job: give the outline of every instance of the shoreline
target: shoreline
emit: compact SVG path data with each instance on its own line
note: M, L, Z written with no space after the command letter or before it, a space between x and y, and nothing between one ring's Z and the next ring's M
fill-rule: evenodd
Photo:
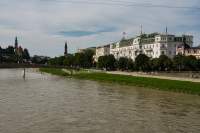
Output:
M40 68L40 71L48 73L59 76L70 77L78 79L89 80L104 82L112 83L116 83L122 85L135 86L148 88L152 89L156 89L165 91L169 91L183 93L198 95L200 95L200 83L196 82L184 81L168 79L164 79L151 77L143 77L127 75L114 74L108 73L99 72L79 71L74 71L71 75L70 71L63 71L63 69L53 68Z
M151 73L147 74L149 73L135 72L130 72L114 71L109 71L105 73L111 74L124 75L131 76L140 77L155 78L162 79L171 80L184 81L195 82L200 83L200 78L192 78L188 76L181 76L183 77L176 75L172 75L172 73L169 73L167 76L167 73L162 73L164 74L159 73L155 74L156 73L152 74ZM190 73L185 73L188 74Z

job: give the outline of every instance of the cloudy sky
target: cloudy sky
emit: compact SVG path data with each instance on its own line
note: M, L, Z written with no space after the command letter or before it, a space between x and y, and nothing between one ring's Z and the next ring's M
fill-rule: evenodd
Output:
M200 44L200 0L124 0L50 0L0 0L0 46L5 47L8 45L13 45L15 36L18 36L19 42L21 46L28 48L31 55L37 54L39 55L58 56L63 54L64 43L67 39L69 47L69 52L74 52L79 48L102 45L108 43L121 40L123 31L127 33L126 37L135 37L140 31L140 25L143 25L143 29L145 33L156 32L164 32L167 25L168 27L168 31L173 34L175 33L179 35L184 34L192 34L195 38L194 44L196 45Z

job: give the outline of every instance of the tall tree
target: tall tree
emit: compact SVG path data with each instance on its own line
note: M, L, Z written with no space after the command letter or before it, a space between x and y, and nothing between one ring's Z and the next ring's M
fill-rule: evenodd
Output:
M184 60L185 57L184 56L179 54L180 55L176 55L173 59L173 63L175 71L176 70L180 70L178 71L184 70L185 66L185 60L184 62L185 58Z
M66 55L66 58L65 58L63 63L64 65L69 67L73 66L74 62L74 56L70 54Z
M97 64L99 68L109 70L115 70L116 68L116 61L113 55L105 55L107 56L103 56L99 57L98 62L98 64Z
M12 46L8 46L8 48L6 48L6 51L7 55L14 55L15 53L14 47Z
M28 60L30 60L30 55L28 49L25 48L23 52L22 53L22 58Z
M171 69L172 69L172 64L173 64L171 60L168 56L164 55L161 55L158 60L159 71L167 71Z
M159 59L157 58L155 58L150 61L151 70L154 71L159 71Z
M124 57L120 57L122 58L119 58L118 62L117 65L118 63L118 68L123 71L128 69L128 60L129 62L128 58Z
M150 69L150 61L149 63L150 59L150 58L144 54L141 54L137 56L135 60L135 63L137 70L142 71L149 71Z
M135 65L132 59L128 59L127 66L128 70L134 71L135 69Z

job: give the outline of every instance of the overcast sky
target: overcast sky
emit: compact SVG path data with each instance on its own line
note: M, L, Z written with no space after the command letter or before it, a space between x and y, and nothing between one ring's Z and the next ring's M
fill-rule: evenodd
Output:
M127 37L133 37L140 33L140 25L143 25L143 29L145 33L156 32L164 32L167 25L169 33L181 35L182 34L190 34L194 35L195 45L200 44L200 0L124 0L50 0L0 0L0 45L3 47L14 44L14 37L18 36L19 43L25 48L28 48L31 55L39 54L38 55L58 56L63 54L65 41L68 41L69 52L74 52L79 48L84 48L92 46L104 45L104 44L120 40L123 32L127 32Z

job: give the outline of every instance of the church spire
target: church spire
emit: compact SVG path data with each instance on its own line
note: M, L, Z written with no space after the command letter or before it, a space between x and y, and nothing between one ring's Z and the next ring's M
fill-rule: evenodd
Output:
M15 49L19 48L18 47L18 40L16 36L15 38Z
M67 41L65 42L65 46L64 55L67 56L68 54L68 48Z

